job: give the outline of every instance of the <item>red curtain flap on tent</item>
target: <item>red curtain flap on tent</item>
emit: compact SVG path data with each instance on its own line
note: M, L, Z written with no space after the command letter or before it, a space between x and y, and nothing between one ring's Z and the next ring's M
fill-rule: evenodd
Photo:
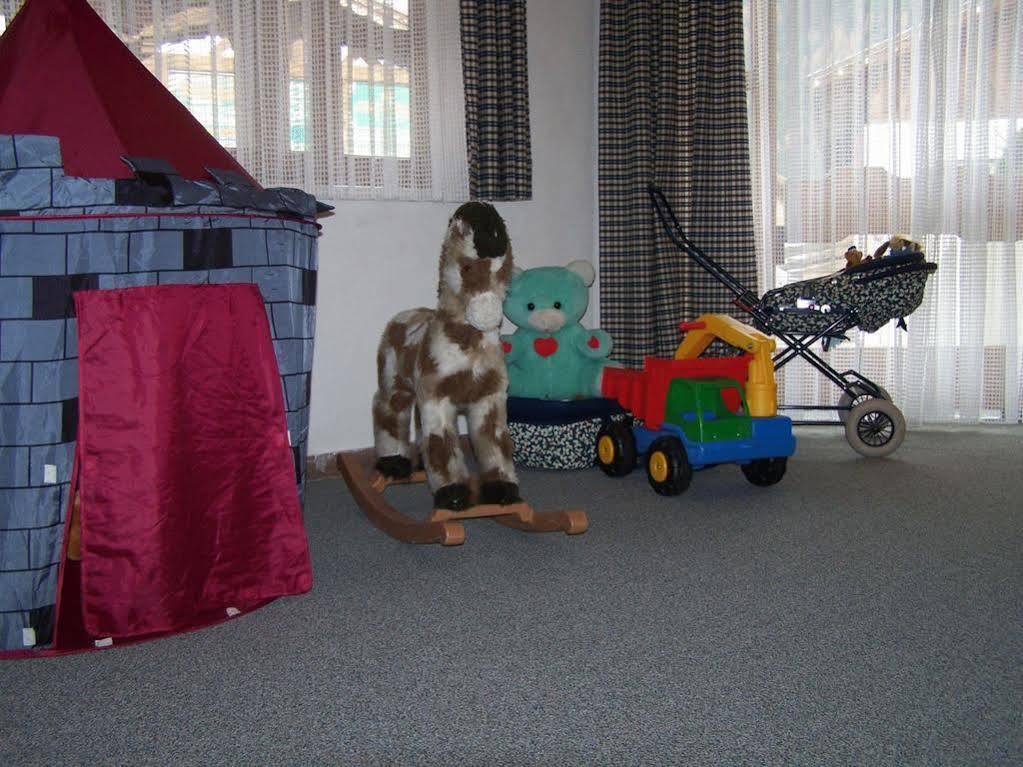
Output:
M170 162L184 178L212 180L205 168L230 170L249 177L245 170L137 58L84 0L28 0L0 39L0 134L29 134L57 136L61 142L65 171L68 175L95 178L130 178L134 175L121 156L158 158Z
M92 637L136 637L193 628L223 617L230 608L246 611L278 596L305 592L311 588L311 570L285 419L282 387L263 302L256 285L159 286L75 293L79 339L79 490L81 498L81 608L84 630Z

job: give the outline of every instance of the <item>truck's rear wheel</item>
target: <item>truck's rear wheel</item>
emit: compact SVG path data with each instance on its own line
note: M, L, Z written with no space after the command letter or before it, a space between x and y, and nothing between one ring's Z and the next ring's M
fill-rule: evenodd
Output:
M599 430L596 441L596 462L603 472L610 476L624 476L628 474L635 468L636 460L636 449L635 438L629 425L620 421L605 423Z
M757 459L741 466L742 472L750 483L763 487L772 485L780 481L786 472L787 462L787 457L774 457L776 458Z
M691 481L693 471L681 442L678 438L669 436L656 439L652 444L646 456L647 475L649 483L658 494L669 496L678 495L687 489Z

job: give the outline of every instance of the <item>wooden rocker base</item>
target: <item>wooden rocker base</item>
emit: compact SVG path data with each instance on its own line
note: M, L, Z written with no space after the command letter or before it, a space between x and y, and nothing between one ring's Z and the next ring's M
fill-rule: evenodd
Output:
M460 520L475 518L489 517L506 526L528 532L551 532L562 531L569 535L581 534L588 529L588 520L584 511L568 510L550 512L536 512L526 501L504 506L493 504L481 504L460 512L436 508L427 520L418 520L401 513L386 501L383 493L389 485L425 482L425 472L419 471L404 480L392 480L381 475L375 468L376 456L372 448L360 450L340 452L337 457L338 468L356 501L373 524L396 539L410 543L439 543L446 546L461 545L465 539L465 532Z

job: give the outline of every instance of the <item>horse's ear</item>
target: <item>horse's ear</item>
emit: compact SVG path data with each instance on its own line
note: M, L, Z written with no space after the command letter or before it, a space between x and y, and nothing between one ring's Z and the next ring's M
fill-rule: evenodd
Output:
M472 234L472 229L469 223L460 217L452 217L449 223L449 231L453 237L464 238Z

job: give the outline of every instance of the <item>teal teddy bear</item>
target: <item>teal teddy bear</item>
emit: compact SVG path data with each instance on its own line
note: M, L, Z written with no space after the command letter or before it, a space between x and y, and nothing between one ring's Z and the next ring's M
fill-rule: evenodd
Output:
M562 267L540 267L523 271L515 269L504 303L504 315L518 327L514 334L501 336L508 372L510 396L557 400L566 400L600 396L600 379L612 348L612 339L605 330L588 330L579 323L588 306L588 290L595 280L594 268L590 262L579 260Z

